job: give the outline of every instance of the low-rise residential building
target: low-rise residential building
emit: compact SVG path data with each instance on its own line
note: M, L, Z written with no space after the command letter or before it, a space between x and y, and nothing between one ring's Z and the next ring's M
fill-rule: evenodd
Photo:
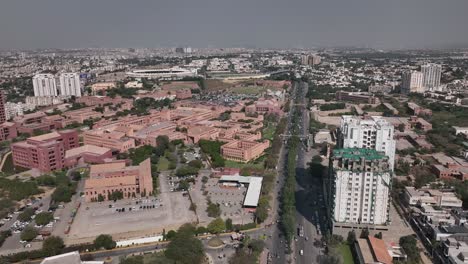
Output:
M126 161L120 161L109 163L95 165L91 165L89 178L86 179L84 188L85 198L87 202L105 200L110 199L111 195L116 192L121 192L124 199L125 198L140 197L151 195L153 191L151 168L151 163L149 158L135 166L126 166Z
M356 255L359 260L358 264L359 263L364 264L392 264L393 259L389 252L389 250L387 246L383 240L370 236L366 238L361 238L357 239Z
M361 92L354 92L340 91L342 90L335 92L335 96L336 100L341 101L370 104L379 104L380 100L372 94Z
M100 91L103 91L117 87L115 82L102 82L100 83L96 83L91 86L91 90L93 94L95 94Z
M441 243L444 260L448 261L445 263L454 264L466 264L468 260L468 246L467 242L463 241L460 241L452 237L447 237L449 238L444 239L442 245Z
M79 146L78 135L77 131L73 130L64 130L29 138L25 141L14 143L11 146L13 158L13 162L15 166L19 166L24 168L37 169L42 172L48 172L62 169L64 166L65 151L75 148Z
M439 178L443 178L447 179L456 178L462 180L468 180L468 162L462 159L455 157L451 157L446 155L442 153L435 153L430 156L435 159L438 164L432 164L432 170Z
M455 128L455 133L456 135L460 134L464 134L464 135L468 136L468 127L463 127L453 126L454 130Z
M240 162L247 162L255 159L261 156L264 152L270 145L270 141L259 142L253 141L235 140L221 146L221 154L225 159Z
M427 116L432 116L432 112L430 109L424 108L420 106L415 103L411 102L408 102L408 108L413 112L412 114L416 116L424 115Z
M420 205L431 205L446 208L462 208L462 201L458 198L454 192L449 192L432 189L417 189L414 187L405 187L405 199L406 203L412 206Z

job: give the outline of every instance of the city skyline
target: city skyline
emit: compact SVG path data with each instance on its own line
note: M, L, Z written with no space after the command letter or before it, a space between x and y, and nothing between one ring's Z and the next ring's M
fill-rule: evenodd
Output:
M261 0L251 3L243 0L232 3L221 1L204 0L195 2L175 1L168 3L157 3L143 0L130 2L118 1L105 1L93 2L89 1L69 2L48 0L39 2L29 1L18 1L3 3L0 12L0 34L2 38L1 49L72 48L105 47L135 47L147 48L180 46L209 47L304 48L332 46L355 46L388 49L439 48L468 46L468 36L463 26L468 23L468 18L464 13L468 8L468 2L455 0L445 2L433 0L389 1L379 1L361 0L349 2L340 0L328 1L302 1L286 2Z

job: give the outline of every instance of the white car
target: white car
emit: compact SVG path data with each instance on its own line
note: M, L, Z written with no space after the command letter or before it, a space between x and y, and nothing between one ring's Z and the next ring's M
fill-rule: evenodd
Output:
M300 253L300 255L303 256L304 252L301 248Z

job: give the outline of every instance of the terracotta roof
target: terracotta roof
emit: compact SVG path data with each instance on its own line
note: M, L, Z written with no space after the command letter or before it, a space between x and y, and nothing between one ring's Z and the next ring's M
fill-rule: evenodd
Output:
M389 253L386 246L384 241L380 239L370 236L369 235L368 239L375 257L376 258L378 262L385 264L391 264L392 262L392 258Z
M121 177L99 178L100 179L95 178L95 179L90 178L85 180L85 189L96 188L101 188L124 187L129 186L136 185L136 177L134 176L123 176Z
M120 170L125 168L125 161L121 161L123 162L105 163L106 164L91 165L90 170L90 174L92 175L96 173L97 173Z

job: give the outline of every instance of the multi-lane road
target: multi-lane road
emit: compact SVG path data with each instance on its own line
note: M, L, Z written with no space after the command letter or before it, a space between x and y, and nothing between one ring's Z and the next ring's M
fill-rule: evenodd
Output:
M305 144L301 143L299 147L296 166L296 228L297 232L292 247L292 251L289 255L285 242L278 225L271 230L272 236L272 240L267 242L267 246L273 256L272 263L317 263L322 250L317 245L316 241L320 241L322 230L318 231L323 225L325 210L322 194L322 185L320 173L315 172L311 175L309 168L309 163L314 155L318 154L317 150L312 148L308 150ZM308 88L307 84L303 82L296 82L291 93L291 107L288 116L287 132L292 131L294 125L292 118L294 111L299 111L298 126L298 136L305 139L309 134L309 114L307 110L307 103L305 98ZM288 147L286 142L282 147L280 158L278 162L278 180L277 189L282 188L286 176L287 168L285 167L288 154ZM272 213L274 216L277 211L275 207Z
M301 143L301 147L298 150L298 154L296 166L296 237L294 241L294 263L318 263L318 257L322 254L322 249L319 247L324 224L326 214L322 192L321 171L311 171L309 164L314 156L319 154L318 150L314 148L307 149L305 145ZM307 92L308 87L306 83L300 83L301 88L295 104L303 105L299 121L299 136L305 137L309 135L309 128L310 118L305 95Z

